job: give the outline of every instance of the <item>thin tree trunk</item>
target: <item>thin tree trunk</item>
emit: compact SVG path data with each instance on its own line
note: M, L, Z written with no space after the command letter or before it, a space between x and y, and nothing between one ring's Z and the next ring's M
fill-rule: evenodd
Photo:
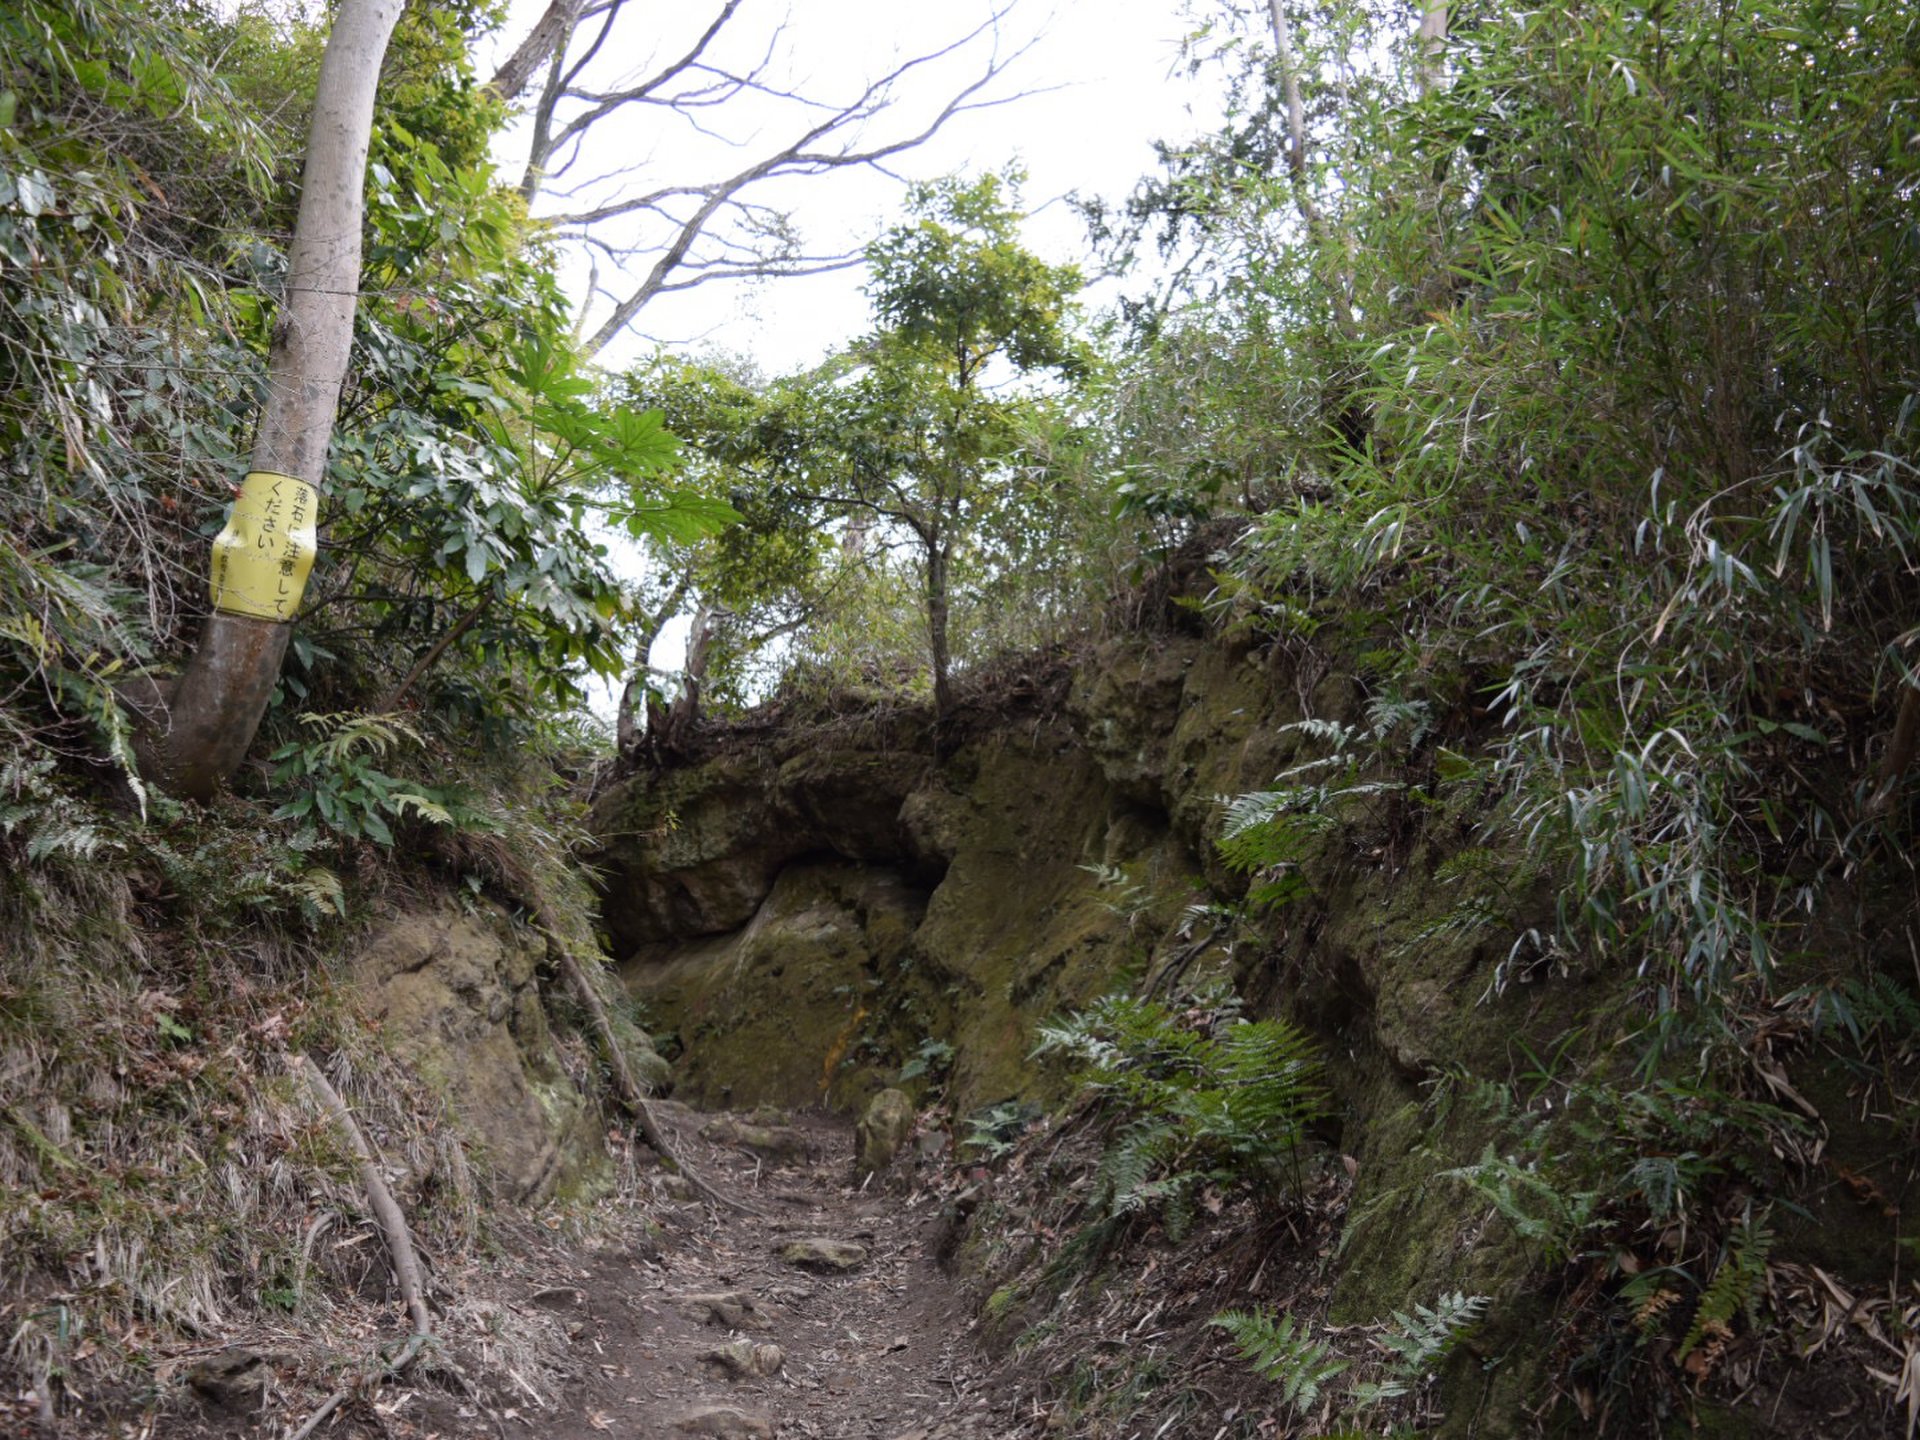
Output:
M550 58L563 37L570 34L580 7L580 0L554 0L512 54L500 65L489 85L502 100L510 103L518 98L534 75Z
M622 757L631 757L639 748L641 733L636 712L650 669L650 653L660 631L679 609L690 589L691 571L682 573L666 600L646 619L636 644L631 670L622 690L616 712L616 754Z
M1444 3L1429 4L1423 12L1417 35L1417 43L1420 53L1420 72L1421 94L1425 94L1437 86L1442 78L1442 54L1449 29L1449 6Z
M548 76L535 107L528 163L519 187L522 196L531 206L545 178L545 168L553 150L552 127L555 110L565 86L565 63L583 0L561 0L541 20L543 26L555 18L560 26L550 46Z
M949 625L949 564L948 543L942 538L936 538L927 546L927 595L929 640L935 708L936 727L944 724L951 714L953 703L950 680Z
M1287 164L1291 186L1318 265L1325 269L1334 239L1312 194L1312 180L1307 155L1307 139L1299 65L1292 38L1291 25L1284 8L1284 0L1269 0L1269 12L1286 109L1288 130ZM1346 283L1337 265L1326 281L1338 328L1350 340L1357 334Z
M417 681L437 664L449 648L459 640L481 617L493 598L490 591L478 599L409 669L403 678L383 696L376 708L380 712L392 712Z
M142 767L168 789L193 798L208 798L242 762L273 692L316 545L320 487L348 358L360 275L364 181L376 90L382 61L405 0L340 0L323 58L313 109L283 308L272 335L266 399L256 436L250 473L213 553L213 613L157 729L142 737Z

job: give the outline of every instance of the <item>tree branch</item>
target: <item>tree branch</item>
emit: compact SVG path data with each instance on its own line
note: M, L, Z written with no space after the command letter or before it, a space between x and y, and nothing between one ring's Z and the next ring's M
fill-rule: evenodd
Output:
M1298 60L1293 46L1291 26L1282 0L1269 0L1268 8L1287 114L1288 136L1287 165L1294 196L1319 263L1324 263L1329 241L1325 220L1313 197L1307 150L1306 126ZM1338 327L1349 340L1358 334L1344 280L1337 274L1329 278L1327 284Z

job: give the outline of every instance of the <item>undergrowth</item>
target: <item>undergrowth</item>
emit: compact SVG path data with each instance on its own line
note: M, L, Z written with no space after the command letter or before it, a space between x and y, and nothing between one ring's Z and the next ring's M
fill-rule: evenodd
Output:
M1326 1113L1328 1102L1317 1049L1306 1036L1283 1020L1246 1020L1224 996L1179 1010L1154 1002L1112 995L1086 1011L1040 1027L1035 1057L1056 1056L1072 1064L1079 1089L1097 1102L1107 1142L1085 1199L1086 1223L1059 1254L1063 1266L1099 1254L1140 1221L1157 1220L1175 1242L1184 1237L1208 1192L1248 1191L1264 1206L1279 1207L1303 1191L1312 1124Z

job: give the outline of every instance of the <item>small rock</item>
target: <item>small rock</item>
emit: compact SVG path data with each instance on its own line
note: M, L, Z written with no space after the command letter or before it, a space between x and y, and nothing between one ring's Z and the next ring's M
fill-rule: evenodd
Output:
M684 1308L700 1322L735 1329L769 1328L772 1322L757 1311L753 1299L744 1293L734 1291L710 1294L693 1294L674 1297L672 1302Z
M573 1286L557 1286L539 1290L529 1297L530 1303L542 1309L558 1313L584 1305L584 1292Z
M716 1348L701 1356L702 1361L716 1366L733 1379L761 1378L778 1373L784 1365L784 1354L780 1347L770 1344L758 1344L741 1338Z
M683 1175L674 1173L668 1173L659 1178L660 1189L671 1199L680 1202L690 1202L699 1199L698 1192L692 1182Z
M863 1178L883 1173L890 1167L913 1132L915 1119L912 1103L905 1093L896 1089L885 1089L874 1095L857 1125L856 1177Z
M231 1348L196 1362L187 1372L187 1380L205 1401L220 1409L237 1413L252 1413L263 1409L272 1376L271 1368L262 1355L243 1348Z
M806 1138L800 1131L791 1128L753 1124L732 1116L719 1116L702 1126L699 1134L713 1143L747 1150L774 1164L797 1164L808 1159L809 1149Z
M787 1242L779 1250L780 1258L787 1263L803 1269L831 1273L845 1273L859 1268L869 1258L865 1246L850 1242L814 1237Z
M674 1429L684 1434L713 1437L717 1440L772 1440L774 1431L771 1419L764 1414L725 1404L697 1404L680 1412L672 1421Z

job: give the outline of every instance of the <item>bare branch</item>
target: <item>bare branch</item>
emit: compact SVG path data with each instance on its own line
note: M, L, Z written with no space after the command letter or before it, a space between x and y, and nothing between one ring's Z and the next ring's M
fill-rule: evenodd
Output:
M570 120L551 142L556 145L577 134L623 105L655 94L670 81L694 65L737 12L742 0L727 0L720 12L685 55L639 85L616 93L582 115Z
M517 99L535 73L548 62L554 49L578 21L594 18L617 5L621 0L597 0L576 14L579 0L552 0L551 4L513 53L496 71L490 86L502 99L510 103Z
M1028 47L1023 47L1006 61L992 56L978 77L951 97L925 125L910 135L864 150L851 141L842 149L818 149L820 143L884 110L890 88L913 69L952 53L963 41L909 61L868 86L857 100L816 124L782 150L771 154L713 186L702 203L661 250L643 282L619 304L586 343L589 355L602 351L653 298L678 286L669 283L672 273L686 265L693 246L713 220L747 188L776 176L824 174L835 170L874 165L926 143L957 116L1024 98L1024 93L984 100L974 98ZM630 212L638 205L616 204L571 220L579 224ZM785 274L775 263L762 273Z
M895 63L850 96L826 100L774 74L784 35L784 22L744 57L720 54L721 37L739 32L742 0L709 0L708 17L679 54L664 64L649 63L642 78L608 83L586 77L594 61L618 50L636 11L623 0L553 0L533 31L502 67L494 88L512 99L543 63L547 66L521 189L531 204L556 177L566 175L566 210L541 216L569 241L597 251L630 276L623 294L609 270L597 270L587 307L602 293L614 303L598 327L582 324L589 354L605 348L656 297L718 281L814 274L858 264L857 254L807 252L782 215L748 200L748 191L773 180L864 168L898 178L889 162L929 141L958 117L1024 98L1023 94L991 95L988 88L1031 47L1031 39L1008 52L1001 30L1015 0L991 0L981 21L947 43ZM647 166L627 155L595 175L584 174L587 141L610 134L609 121L640 106L672 116L719 147L757 146L734 172L698 182L624 186ZM701 118L750 95L784 106L793 130L764 144L735 137ZM955 89L939 104L934 90L904 135L868 134L875 123L928 90L927 70L966 54L978 57L974 74L954 76Z

